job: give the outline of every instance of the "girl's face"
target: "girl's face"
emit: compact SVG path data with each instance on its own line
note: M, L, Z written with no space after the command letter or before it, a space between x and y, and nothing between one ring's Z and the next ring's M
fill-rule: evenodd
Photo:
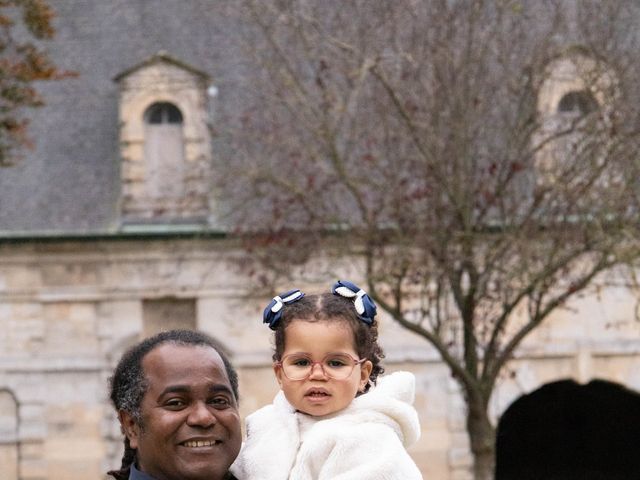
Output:
M274 364L274 371L281 388L290 404L299 411L314 416L322 416L337 412L347 407L355 397L357 392L364 389L372 369L372 363L367 360L355 366L347 378L339 380L330 377L325 374L319 364L314 364L308 377L302 380L292 380L285 376L281 366ZM303 354L313 362L321 362L330 354L347 354L356 359L360 359L354 347L353 333L345 321L322 321L310 322L296 319L285 328L285 348L282 356Z

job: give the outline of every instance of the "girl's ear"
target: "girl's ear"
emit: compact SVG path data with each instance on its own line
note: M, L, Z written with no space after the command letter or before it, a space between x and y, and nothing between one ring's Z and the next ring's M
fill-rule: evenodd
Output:
M129 440L130 445L132 449L137 449L137 441L139 433L139 426L138 424L130 413L123 410L118 411L118 416L121 426L123 432Z
M359 389L360 392L364 392L364 390L369 380L372 371L373 365L371 361L367 360L361 364L361 373Z
M281 389L282 387L282 380L283 374L282 369L278 364L274 362L273 367L274 373L280 387Z

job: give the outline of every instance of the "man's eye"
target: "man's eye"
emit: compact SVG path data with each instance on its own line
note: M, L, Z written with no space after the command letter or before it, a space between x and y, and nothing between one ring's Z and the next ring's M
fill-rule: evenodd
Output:
M214 397L208 402L212 405L216 407L227 407L231 405L231 402L229 398L225 397Z
M178 409L182 408L187 404L181 399L170 399L165 402L165 407L172 409Z

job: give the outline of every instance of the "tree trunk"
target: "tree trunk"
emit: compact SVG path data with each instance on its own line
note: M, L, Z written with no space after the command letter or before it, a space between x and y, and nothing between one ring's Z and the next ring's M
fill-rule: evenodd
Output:
M471 449L474 459L473 471L475 480L493 480L495 469L495 430L488 417L486 405L481 401L474 402L470 400L468 405L467 426Z

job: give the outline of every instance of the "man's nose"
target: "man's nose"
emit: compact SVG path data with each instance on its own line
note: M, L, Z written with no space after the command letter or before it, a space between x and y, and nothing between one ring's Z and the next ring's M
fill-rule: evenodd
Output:
M326 375L324 371L324 369L321 363L313 363L311 367L311 371L309 375L309 378L316 379L326 379Z
M187 423L191 426L196 426L205 428L214 425L216 422L216 418L212 411L212 407L205 402L196 402L191 408L189 414L187 418Z

